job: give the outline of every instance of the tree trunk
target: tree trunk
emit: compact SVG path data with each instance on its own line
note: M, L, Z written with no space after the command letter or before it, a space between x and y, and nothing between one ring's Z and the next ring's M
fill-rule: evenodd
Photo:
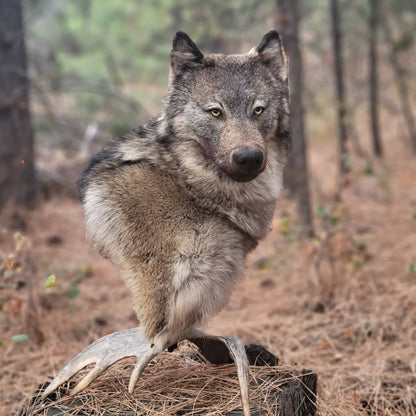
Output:
M24 38L22 10L21 2L17 0L0 0L0 209L4 208L7 203L22 207L30 207L34 201L35 191L33 142L33 135L29 110L29 80L27 74L26 56Z
M349 171L347 143L347 127L346 118L347 114L345 94L345 86L343 70L342 53L342 36L340 28L340 17L338 0L331 0L330 4L332 37L333 45L333 51L334 69L336 89L336 102L338 122L339 167L340 177L342 178Z
M403 68L401 66L397 54L396 46L391 32L390 23L387 17L385 17L383 26L386 40L387 40L390 49L389 54L389 59L393 69L397 86L402 113L404 117L409 134L413 151L416 155L416 124L412 109L409 92Z
M299 0L277 0L276 7L276 25L282 36L285 48L288 54L289 58L290 112L291 116L293 147L291 157L287 166L285 174L286 184L290 184L290 190L295 193L297 200L297 210L303 233L309 237L313 235L314 231L309 189L308 176L307 149L307 145L305 137L303 95L303 84L302 57L300 52L299 43L298 27L300 19Z
M381 157L383 154L379 128L378 107L378 74L377 43L378 13L378 0L370 0L369 3L370 7L369 22L369 80L370 94L369 98L370 102L371 129L372 135L373 152L377 157Z
M290 0L276 0L275 26L282 38L286 52L289 58L289 64L290 68L289 73L289 77L290 77L292 65L293 45L294 42L292 16L290 9ZM292 148L284 170L283 180L285 193L288 197L293 198L296 196L297 186L297 180L294 149ZM289 107L290 105L291 119L291 124L294 125L294 120L292 110L292 98ZM292 93L295 86L290 85L290 96L292 97Z

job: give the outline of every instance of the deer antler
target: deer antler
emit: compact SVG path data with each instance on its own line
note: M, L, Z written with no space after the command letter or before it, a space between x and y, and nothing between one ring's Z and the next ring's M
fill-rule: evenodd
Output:
M112 365L124 358L133 356L137 357L137 362L129 381L129 392L132 393L139 377L144 368L158 353L153 351L150 342L143 337L139 328L131 328L104 336L90 345L71 360L67 362L61 371L52 381L42 395L43 400L61 385L67 381L86 366L91 364L95 364L94 368L80 381L70 393L71 397L77 394L87 387L98 377ZM244 416L250 416L249 393L249 366L244 345L241 340L236 337L226 336L214 336L192 329L183 337L198 345L208 340L219 342L225 346L236 365L241 394Z

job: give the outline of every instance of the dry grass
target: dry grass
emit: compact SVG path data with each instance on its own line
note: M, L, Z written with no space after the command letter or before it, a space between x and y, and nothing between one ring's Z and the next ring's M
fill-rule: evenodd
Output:
M242 415L239 386L234 365L215 366L204 362L193 347L188 344L178 352L161 354L146 370L139 382L133 395L127 392L129 376L134 366L133 362L115 365L102 377L95 382L86 392L78 395L74 398L68 396L68 387L75 385L75 381L62 387L48 399L43 401L37 396L29 400L20 411L19 416L55 415L81 414L96 415L178 415L222 415L229 414ZM315 397L303 382L310 373L298 374L282 366L255 367L251 366L251 394L250 398L253 414L257 416L275 414L279 411L279 397L282 391L295 381L299 382L298 393L303 385L306 393L303 406L314 407ZM76 381L85 375L85 371L76 377Z

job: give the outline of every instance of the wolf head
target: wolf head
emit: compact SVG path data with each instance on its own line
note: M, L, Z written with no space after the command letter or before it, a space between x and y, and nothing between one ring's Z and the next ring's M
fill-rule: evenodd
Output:
M192 140L197 145L209 164L215 166L219 173L239 182L251 181L265 169L271 142L283 161L290 145L288 99L288 61L277 31L270 31L263 38L258 46L246 54L236 55L227 55L213 54L204 56L187 34L179 31L174 38L170 61L170 75L169 92L165 102L165 115L169 130L173 132L171 136L184 141Z

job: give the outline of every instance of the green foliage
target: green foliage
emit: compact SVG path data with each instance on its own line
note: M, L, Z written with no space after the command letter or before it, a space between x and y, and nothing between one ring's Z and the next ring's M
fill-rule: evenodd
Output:
M358 242L357 243L357 251L360 253L365 253L367 250L367 246L366 242L362 241Z
M364 262L361 260L356 260L355 259L354 266L356 269L360 269L364 266Z
M93 266L92 264L88 264L83 270L83 273L85 277L87 277L92 276L93 272Z
M69 286L66 293L68 298L73 299L77 298L78 297L80 293L80 289L78 285L75 285L73 284Z
M110 58L116 63L121 79L126 81L147 80L166 83L167 78L168 58L173 35L179 29L187 31L204 48L221 46L241 38L241 31L246 25L248 20L262 21L270 10L270 4L265 7L253 0L224 2L219 0L204 2L185 0L166 0L131 2L117 2L113 0L73 0L69 2L52 3L47 1L37 2L27 1L28 14L37 15L29 27L31 36L30 43L41 43L54 58L54 65L59 68L60 76L74 78L96 82L112 83L108 60ZM47 8L51 8L48 13L43 13Z
M160 106L160 100L167 88L170 50L174 33L179 30L187 31L204 51L234 52L247 49L257 43L264 30L264 23L271 13L272 3L249 0L237 0L226 2L215 0L209 2L185 0L144 0L139 2L107 0L76 0L66 1L44 0L24 0L28 51L30 65L34 67L32 83L35 87L32 99L34 111L34 124L39 134L38 139L42 144L55 146L77 153L87 125L94 120L99 126L98 140L121 134L146 121ZM49 89L52 97L48 103L46 98ZM42 91L42 98L38 97L37 91Z
M286 219L282 219L279 226L279 230L280 234L284 236L288 236L291 228L291 226L290 222L288 218L284 218Z
M416 267L415 263L411 263L408 268L409 273L413 273L412 274L416 272Z
M337 225L339 220L338 217L334 216L326 207L321 204L319 204L316 209L316 213L318 217L322 219L324 222L328 223L333 226Z
M363 169L363 174L368 176L372 176L374 175L374 171L372 166L369 162Z
M111 123L111 132L112 136L120 136L122 135L128 131L130 127L129 122L126 118L122 116L118 116L113 119Z
M24 342L28 340L28 336L25 334L16 334L18 335L14 335L11 339L15 342Z
M53 274L46 279L44 286L46 288L50 288L55 286L56 284L56 276Z
M412 33L404 33L398 40L395 45L395 49L397 53L398 52L405 51L411 49L414 43L414 34Z

